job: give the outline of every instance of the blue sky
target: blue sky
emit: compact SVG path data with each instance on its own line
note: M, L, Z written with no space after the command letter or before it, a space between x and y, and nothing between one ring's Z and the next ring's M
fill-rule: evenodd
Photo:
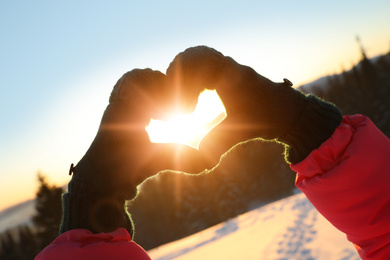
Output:
M390 48L390 0L308 1L267 1L263 0L251 1L110 1L25 1L0 0L0 118L1 122L0 135L0 209L22 200L34 197L37 170L47 173L51 180L61 185L70 180L67 174L70 163L77 163L93 139L113 85L122 74L134 68L150 67L164 72L175 55L186 48L200 44L209 45L232 57L241 63L251 66L263 75L275 81L281 81L285 76L297 85L308 82L326 74L339 72L343 68L349 69L361 57L354 36L359 35L370 57L388 52Z

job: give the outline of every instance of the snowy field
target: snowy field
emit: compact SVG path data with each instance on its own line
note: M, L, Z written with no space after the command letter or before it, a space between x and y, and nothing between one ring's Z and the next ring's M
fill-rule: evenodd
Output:
M360 259L352 244L346 240L345 235L336 229L322 217L302 193L295 195L253 210L230 220L188 237L159 247L148 252L154 260L167 260L171 259L184 260L223 260L247 260L251 259L262 260L334 260L351 260Z
M319 260L355 260L360 259L351 243L346 240L345 235L336 229L322 217L302 193L295 195L253 210L235 218L183 239L159 247L148 252L154 260L167 260L171 259L180 260L227 260L231 259L238 260ZM11 208L0 213L0 231L21 224L26 224L30 222L30 218L34 211L34 201L32 200Z

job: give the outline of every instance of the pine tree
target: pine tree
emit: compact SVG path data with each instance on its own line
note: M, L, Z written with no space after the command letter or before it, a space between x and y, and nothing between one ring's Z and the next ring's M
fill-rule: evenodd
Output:
M15 240L15 239L10 230L7 230L2 236L0 240L1 241L0 246L0 259L9 260L15 260L19 259L18 252L19 251L18 244Z
M50 185L47 181L46 177L42 173L38 173L38 180L40 185L37 193L36 202L35 209L36 207L36 213L33 217L33 222L37 229L37 234L38 242L40 250L52 242L56 236L58 236L62 212L62 206L61 197L63 192L63 189L54 185Z
M39 252L39 246L35 235L32 231L30 227L26 225L25 225L18 227L19 237L19 242L18 240L20 255L19 259L23 259L27 260L34 259L34 258Z

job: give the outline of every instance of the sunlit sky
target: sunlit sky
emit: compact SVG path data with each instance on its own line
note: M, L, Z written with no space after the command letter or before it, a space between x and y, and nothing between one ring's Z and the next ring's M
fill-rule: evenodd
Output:
M265 76L275 81L281 81L285 76L297 86L327 74L350 68L360 57L359 49L354 36L359 35L370 58L390 50L390 0L310 1L248 0L230 1L99 1L54 1L0 0L0 121L0 209L35 196L37 170L46 173L52 182L62 185L69 181L68 171L70 163L77 163L89 146L94 137L113 85L122 74L134 68L152 68L164 72L175 55L188 47L202 44L213 47L243 64L249 65Z

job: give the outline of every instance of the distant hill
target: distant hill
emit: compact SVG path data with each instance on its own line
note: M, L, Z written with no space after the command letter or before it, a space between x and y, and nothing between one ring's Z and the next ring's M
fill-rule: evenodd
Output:
M1 211L0 212L0 233L4 232L5 230L14 228L21 225L25 224L32 227L32 216L36 213L35 207L36 199L31 199L14 205ZM60 187L67 191L67 185Z
M31 217L35 212L35 200L32 199L13 206L6 209L0 212L0 233L8 229L10 229L23 224L30 225L31 227L32 223Z

